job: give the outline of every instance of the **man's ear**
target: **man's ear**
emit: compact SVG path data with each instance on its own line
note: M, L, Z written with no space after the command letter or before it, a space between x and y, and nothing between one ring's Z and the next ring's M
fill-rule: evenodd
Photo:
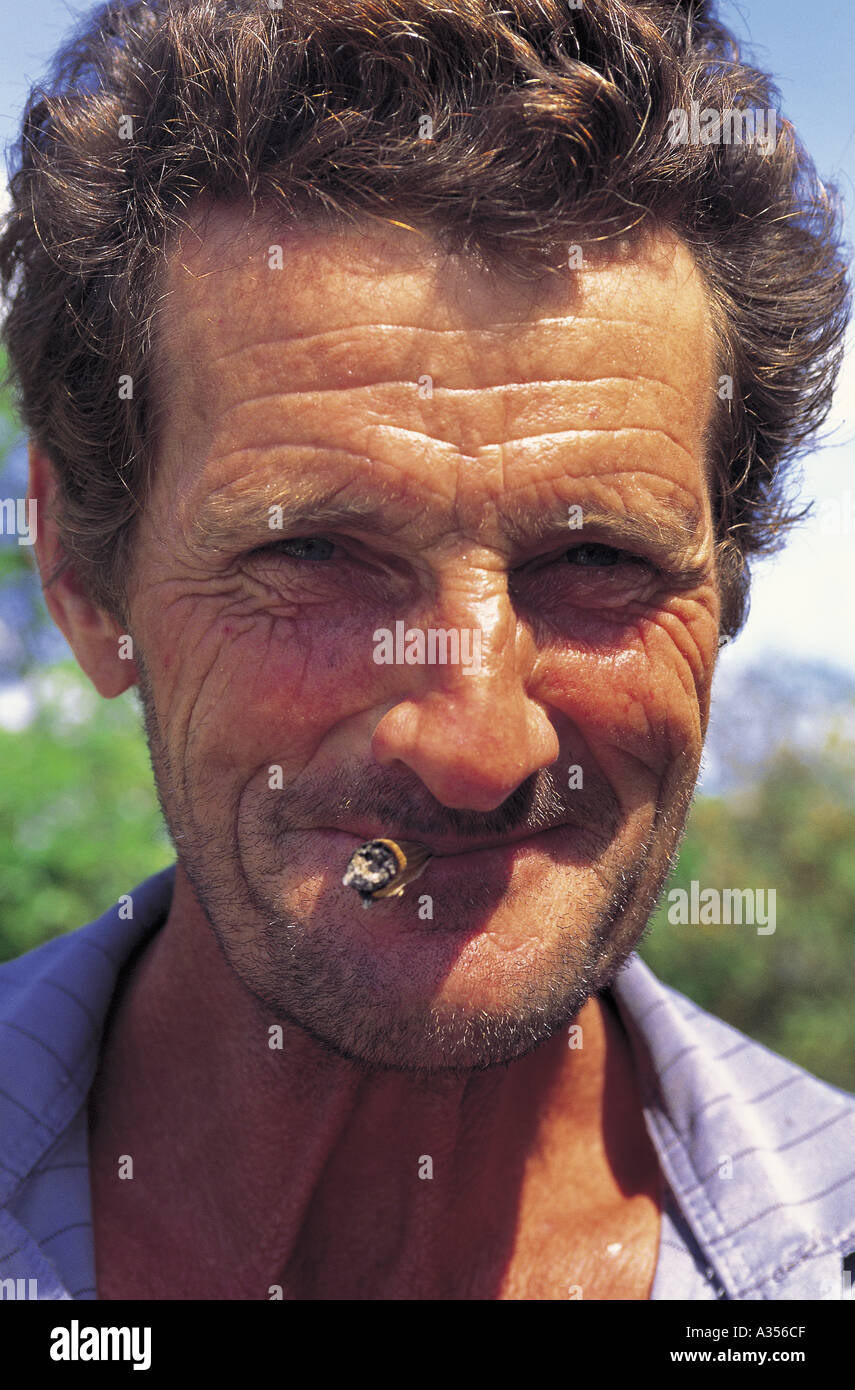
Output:
M48 584L56 566L66 555L55 519L55 503L58 493L55 471L51 462L34 442L29 444L29 474L28 499L36 502L36 529L35 552L48 610L70 645L80 666L102 697L113 698L136 683L138 676L130 635L123 631L118 620L90 601L72 560L68 563L54 583Z

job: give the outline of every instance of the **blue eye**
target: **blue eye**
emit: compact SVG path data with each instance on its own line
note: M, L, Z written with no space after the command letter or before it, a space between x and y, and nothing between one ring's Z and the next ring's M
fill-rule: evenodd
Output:
M623 556L623 552L610 546L597 543L587 543L576 546L565 552L565 558L568 563L577 565L581 567L608 567L616 565Z

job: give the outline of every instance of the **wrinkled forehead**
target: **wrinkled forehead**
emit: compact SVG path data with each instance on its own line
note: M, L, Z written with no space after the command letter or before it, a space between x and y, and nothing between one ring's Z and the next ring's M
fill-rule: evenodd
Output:
M523 283L443 251L427 231L367 222L356 228L318 225L277 229L275 222L249 225L242 213L215 207L194 219L167 257L159 331L164 381L171 397L192 403L200 413L217 406L226 374L269 373L274 363L291 365L295 390L365 379L401 379L444 370L458 378L468 375L473 389L500 381L547 381L559 371L563 379L654 378L673 387L692 432L702 436L712 409L715 344L707 290L691 253L677 237L665 230L609 255L596 243L568 248L568 273Z

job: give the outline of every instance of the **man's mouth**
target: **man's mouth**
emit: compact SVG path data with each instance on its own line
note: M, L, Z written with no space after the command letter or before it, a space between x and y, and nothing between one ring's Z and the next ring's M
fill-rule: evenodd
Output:
M368 826L346 827L331 827L343 833L361 836L364 843L372 843L378 840L391 841L403 846L407 845L424 849L431 857L447 857L493 849L503 849L519 842L558 828L572 828L574 823L566 820L532 828L526 828L510 835L479 838L468 838L415 833L405 830L392 830Z
M520 835L499 840L481 841L444 841L441 848L438 843L428 844L418 841L380 836L363 842L350 856L342 880L343 885L353 887L360 895L365 908L378 899L402 896L407 885L420 876L431 858L452 856L484 850L509 847L521 839L531 839L532 831Z

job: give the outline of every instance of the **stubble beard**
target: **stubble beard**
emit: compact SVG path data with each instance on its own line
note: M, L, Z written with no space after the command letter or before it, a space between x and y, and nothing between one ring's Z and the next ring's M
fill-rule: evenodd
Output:
M455 1076L509 1064L527 1054L573 1023L590 998L608 988L639 944L676 856L694 787L680 787L667 813L658 812L644 845L629 869L613 870L609 900L597 910L587 907L591 925L580 935L577 914L567 916L551 950L544 953L536 976L514 984L512 999L501 1009L437 1007L428 1001L404 1011L398 1001L379 993L371 964L343 953L332 922L322 928L281 912L244 873L239 845L224 846L216 831L202 825L179 790L160 731L149 675L141 659L139 693L157 794L180 864L228 965L271 1020L303 1030L328 1056L344 1059L363 1072L386 1071ZM483 896L476 890L458 895L457 912L483 908ZM251 917L260 925L250 941L235 926Z

